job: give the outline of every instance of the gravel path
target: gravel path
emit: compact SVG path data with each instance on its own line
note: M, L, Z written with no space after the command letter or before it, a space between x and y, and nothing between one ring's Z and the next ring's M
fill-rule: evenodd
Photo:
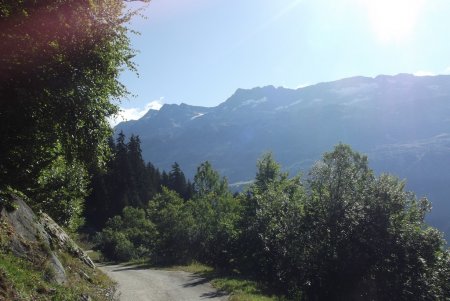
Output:
M180 271L171 271L152 269L135 266L111 265L99 266L99 268L118 283L118 291L120 292L119 301L197 301L201 300L224 301L228 299L226 295L217 291L208 283L206 279L194 274Z

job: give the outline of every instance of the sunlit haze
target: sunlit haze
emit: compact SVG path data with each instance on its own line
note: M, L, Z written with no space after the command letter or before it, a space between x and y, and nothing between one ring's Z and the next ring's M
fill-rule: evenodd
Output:
M125 119L135 119L143 115L148 105L156 100L160 103L186 103L194 105L214 106L226 100L236 89L270 85L292 88L359 75L372 77L381 74L411 73L418 75L430 75L448 73L450 66L450 48L449 29L450 2L442 0L429 1L419 0L340 0L336 1L314 0L248 0L244 1L238 0L154 0L144 9L145 18L136 18L130 26L142 34L132 37L133 47L139 52L135 59L138 65L139 77L129 71L122 76L123 82L135 96L121 103Z
M399 43L405 42L407 39L414 38L414 34L415 27L420 20L423 10L426 9L425 2L424 0L379 0L375 1L365 0L361 0L367 10L370 24L377 38L384 43L394 42Z

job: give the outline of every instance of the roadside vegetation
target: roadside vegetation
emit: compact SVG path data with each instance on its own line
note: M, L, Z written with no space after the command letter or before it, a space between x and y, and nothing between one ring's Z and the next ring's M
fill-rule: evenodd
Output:
M126 89L119 81L120 72L125 69L135 70L132 60L134 53L130 46L127 23L137 13L126 10L126 0L91 1L68 0L54 1L40 0L32 1L5 0L0 2L0 155L0 300L111 300L113 283L97 270L85 267L81 261L59 250L57 246L41 246L20 240L10 241L11 236L20 237L22 228L7 222L6 211L14 213L18 208L7 198L11 196L20 197L37 213L44 212L73 235L84 223L85 198L89 194L90 170L103 168L105 160L109 157L108 138L113 134L107 119L118 112L117 102L128 94ZM52 280L55 270L48 267L47 263L56 259L51 256L57 256L65 267L67 282L60 284ZM29 220L29 229L33 228L35 220Z
M43 268L23 259L18 258L12 254L0 254L0 300L41 300L64 301L79 301L83 296L92 298L92 300L102 301L113 300L113 294L115 293L114 284L109 278L99 271L93 271L84 268L82 263L74 261L66 254L66 260L71 262L64 262L70 268L68 274L68 284L62 285L49 281L48 274L51 270Z
M394 176L384 174L377 177L369 167L367 157L354 151L347 145L339 144L312 167L304 181L300 176L289 177L268 153L260 159L254 183L241 193L233 195L228 191L226 181L206 162L200 165L194 178L192 198L185 200L177 192L164 187L144 206L138 208L124 207L121 215L111 217L97 237L98 247L108 259L122 261L144 258L155 265L183 265L194 261L214 267L215 272L203 272L217 277L212 279L213 284L220 289L239 292L242 296L268 293L296 300L414 300L446 300L450 294L450 257L441 233L423 222L431 207L427 199L417 199L414 194L405 190L405 183Z
M78 259L67 253L62 251L57 252L58 257L65 268L66 282L59 284L53 280L54 276L54 271L48 264L49 257L47 253L38 246L28 245L27 253L22 254L18 256L12 252L9 247L8 235L13 230L10 228L6 229L3 224L0 233L1 248L0 251L0 300L14 300L21 301L32 300L73 301L86 300L109 301L113 300L115 289L115 284L99 270L90 268Z
M64 301L78 301L83 298L88 298L88 296L93 300L103 301L112 300L115 292L114 288L115 284L107 277L102 272L89 269L83 267L83 264L67 254L63 255L66 258L64 264L68 267L67 272L68 279L66 284L57 284L49 280L51 270L46 267L45 264L33 263L25 259L22 259L12 254L0 254L0 292L0 300L41 300Z
M219 293L222 292L229 294L229 301L288 301L287 298L270 294L270 288L257 281L248 279L237 273L232 271L217 270L210 266L194 261L188 264L182 265L163 265L156 266L149 261L135 260L125 264L125 266L131 265L133 266L155 268L172 271L181 271L188 272L208 280L213 287L217 289Z
M285 174L269 153L261 158L254 183L241 193L234 195L229 191L227 181L207 162L200 164L192 183L186 179L179 165L175 162L169 174L142 160L139 137L132 136L127 144L122 133L113 141L108 119L118 113L117 102L127 96L127 89L118 81L122 69L136 70L132 60L135 53L130 47L128 22L135 13L126 11L126 1L39 0L35 1L0 1L0 142L0 192L14 191L14 195L23 195L34 210L48 213L55 221L70 232L99 230L95 241L106 259L119 261L146 260L155 265L184 265L195 261L213 267L215 271L203 271L218 289L231 291L235 300L270 300L269 294L297 300L448 300L450 295L450 255L441 234L423 221L431 203L405 190L405 183L390 175L375 176L366 157L341 144L316 163L304 178ZM67 269L69 281L63 286L50 281L52 270L24 250L12 253L8 239L13 231L0 220L0 297L7 300L106 300L112 296L108 290L112 283L96 270L85 270L81 263L57 248L53 249ZM0 211L18 209L0 197Z

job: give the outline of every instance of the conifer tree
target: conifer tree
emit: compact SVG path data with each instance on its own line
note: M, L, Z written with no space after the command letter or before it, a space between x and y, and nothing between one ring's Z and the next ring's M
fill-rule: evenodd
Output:
M172 170L170 171L168 175L169 179L168 188L176 192L181 196L185 198L187 187L186 180L185 176L177 162L175 162L172 166Z
M144 207L149 199L148 187L150 184L148 177L146 175L146 169L144 161L142 157L142 153L140 145L140 140L138 136L132 135L127 145L128 155L128 159L130 167L130 176L129 180L130 182L129 193L131 201L131 205L135 207Z
M147 192L148 198L149 200L153 198L156 194L162 191L161 188L161 174L159 170L150 162L148 162L146 166L146 176L148 180Z

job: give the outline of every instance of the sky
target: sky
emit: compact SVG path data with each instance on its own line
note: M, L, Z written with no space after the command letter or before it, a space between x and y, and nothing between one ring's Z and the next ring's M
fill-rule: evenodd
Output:
M133 96L120 102L122 112L120 119L138 119L150 108L159 109L163 103L184 103L209 107L218 105L232 95L236 89L270 85L297 88L321 82L331 81L358 75L374 77L380 74L394 75L400 73L412 73L418 75L450 74L450 1L446 0L153 0L148 4L132 4L143 8L143 17L134 18L129 27L141 33L131 36L132 47L138 51L135 60L138 66L139 76L131 72L123 72L121 79Z

